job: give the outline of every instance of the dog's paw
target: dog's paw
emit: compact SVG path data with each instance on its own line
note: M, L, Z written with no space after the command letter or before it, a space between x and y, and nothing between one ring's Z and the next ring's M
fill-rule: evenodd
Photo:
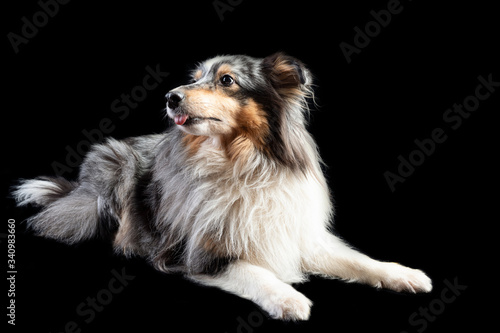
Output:
M430 292L432 289L432 280L423 272L421 270L409 268L396 263L383 263L383 268L380 280L375 286L381 288L387 288L398 292L405 291L414 293L421 292Z
M312 305L312 302L302 294L297 291L290 286L286 286L290 288L280 288L280 290L274 290L271 294L261 305L269 314L274 319L297 321L300 320L308 320L310 315L310 309Z

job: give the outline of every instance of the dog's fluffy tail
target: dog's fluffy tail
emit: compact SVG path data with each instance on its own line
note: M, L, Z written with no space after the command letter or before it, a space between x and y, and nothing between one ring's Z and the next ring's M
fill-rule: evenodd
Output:
M71 182L61 177L54 178L52 177L39 177L39 178L27 180L21 180L19 185L14 188L13 195L19 206L24 206L30 204L44 207L65 196L77 187L77 182Z
M85 240L95 236L98 232L99 215L98 212L98 197L89 189L82 188L77 182L72 182L60 177L55 178L49 177L39 177L39 178L28 180L22 180L19 185L15 187L12 193L19 206L31 204L37 206L42 206L43 208L38 214L32 217L27 220L28 226L35 231L38 235L58 240L70 244Z

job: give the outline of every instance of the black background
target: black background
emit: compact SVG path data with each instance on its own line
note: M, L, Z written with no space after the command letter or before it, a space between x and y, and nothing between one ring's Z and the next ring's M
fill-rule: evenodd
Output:
M74 1L60 6L59 12L15 53L7 37L8 32L20 34L24 15L30 20L41 7L34 0L3 4L4 89L3 94L3 156L1 168L4 199L3 236L9 218L16 220L16 331L63 332L67 322L74 321L82 332L389 332L452 332L471 325L478 331L496 326L493 311L498 259L493 238L499 215L493 213L498 200L494 178L498 170L498 123L492 117L498 111L500 87L455 131L442 120L445 111L474 93L480 75L500 81L498 16L492 6L478 2L401 1L402 9L348 64L339 46L342 41L353 45L356 25L362 29L373 18L369 11L386 9L389 1L272 1L243 1L220 19L211 1L98 2ZM253 303L215 289L198 286L178 276L161 274L140 259L128 260L113 254L110 243L96 241L69 247L28 234L21 222L36 211L32 209L18 209L7 196L16 179L55 174L51 166L54 161L64 163L67 145L74 149L85 137L81 131L96 129L103 118L109 118L115 128L109 135L118 138L161 132L168 124L163 117L164 93L186 81L187 72L195 63L218 54L245 54L262 57L281 50L304 61L315 75L318 110L312 113L310 128L329 167L326 173L336 201L336 229L343 238L370 256L424 270L434 281L433 293L422 295L401 294L316 277L296 288L314 302L309 322L284 323L263 317ZM385 171L397 172L399 154L406 157L417 148L413 140L429 138L433 129L442 127L448 138L392 193L383 175ZM158 66L170 75L122 120L110 108L112 102L142 83L146 66ZM89 323L75 311L79 304L107 288L115 270L136 277ZM443 310L439 305L445 279L468 287ZM408 317L433 303L440 313L426 325L411 325ZM3 283L2 307L6 313L8 284ZM7 253L6 239L2 236L2 252ZM64 176L75 179L77 170ZM8 319L2 312L2 323Z

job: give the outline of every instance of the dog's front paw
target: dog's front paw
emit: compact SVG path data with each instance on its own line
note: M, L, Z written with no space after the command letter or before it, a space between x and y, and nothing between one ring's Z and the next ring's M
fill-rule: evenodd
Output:
M421 270L409 268L396 263L383 263L383 268L380 280L376 286L377 287L387 288L398 292L407 291L414 293L421 292L430 292L432 289L432 280L423 272Z
M310 315L310 309L312 305L312 302L302 294L297 291L290 286L286 286L290 288L279 288L278 290L274 290L265 301L260 304L269 314L272 318L276 319L297 321L298 320L308 320Z

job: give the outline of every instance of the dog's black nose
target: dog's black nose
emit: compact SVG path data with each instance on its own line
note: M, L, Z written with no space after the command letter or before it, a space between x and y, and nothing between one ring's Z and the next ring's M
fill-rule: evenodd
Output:
M172 109L176 109L179 105L180 102L184 99L184 95L180 92L168 92L165 97L168 108Z

